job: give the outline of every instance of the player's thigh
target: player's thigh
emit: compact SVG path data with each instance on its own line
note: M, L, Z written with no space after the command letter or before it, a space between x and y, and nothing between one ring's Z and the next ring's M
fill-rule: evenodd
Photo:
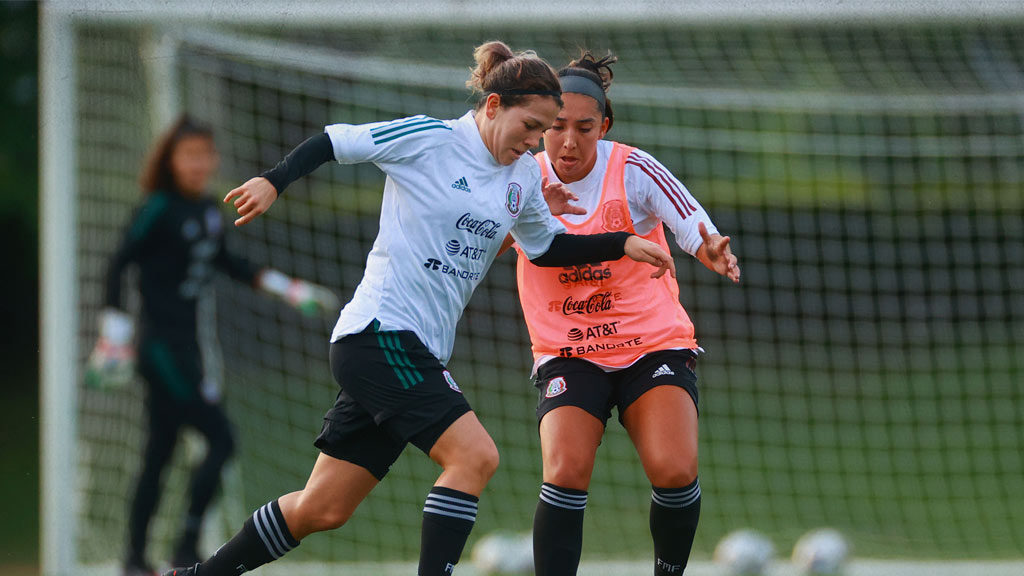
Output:
M548 361L538 369L536 385L540 394L537 411L541 441L544 481L566 488L586 490L589 485L596 452L611 413L612 397L612 378L601 368L587 361L575 358L565 359L560 358Z
M697 476L698 446L698 417L696 407L690 395L682 388L671 385L660 385L645 392L624 411L622 422L635 446L646 474L653 485L661 487L676 487L688 485Z
M591 479L596 453L605 429L604 423L592 414L579 407L566 405L554 409L546 413L540 423L540 432L544 482L567 488L587 491Z
M320 453L303 490L282 496L279 501L282 513L294 538L300 539L312 532L340 526L348 519L379 481L367 468L351 462L335 458L325 453Z
M474 412L470 411L461 415L444 430L433 444L428 453L430 458L446 469L454 467L481 468L492 472L498 463L498 450L493 440L482 425Z
M697 474L698 428L696 358L689 350L664 350L646 355L629 368L620 372L620 380L615 391L615 402L619 406L620 420L632 439L648 477L656 487L673 487L687 485Z

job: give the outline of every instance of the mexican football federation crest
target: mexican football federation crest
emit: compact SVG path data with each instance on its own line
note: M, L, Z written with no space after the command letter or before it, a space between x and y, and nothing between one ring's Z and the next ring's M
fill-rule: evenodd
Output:
M551 398L559 395L565 392L567 388L566 382L564 377L558 377L549 381L545 393L545 398Z
M460 388L448 370L443 370L443 376L446 382L451 389L459 393L463 393Z
M506 195L506 209L513 218L517 217L521 209L522 193L522 189L520 185L514 182L509 184Z
M604 229L610 232L620 231L625 229L626 221L626 210L621 200L616 199L608 202L604 205L602 215L602 224Z

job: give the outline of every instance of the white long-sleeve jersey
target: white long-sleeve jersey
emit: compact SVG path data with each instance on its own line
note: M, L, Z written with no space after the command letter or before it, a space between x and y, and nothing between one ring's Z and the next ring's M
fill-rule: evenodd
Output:
M656 226L664 222L674 234L680 247L693 256L703 242L698 230L698 222L704 222L709 234L718 233L708 214L681 182L649 154L639 149L634 149L626 162L624 178L629 211L635 231L640 235L646 235ZM587 176L576 182L565 184L580 200L572 203L587 210L585 215L566 214L561 217L572 224L584 223L597 209L602 193L602 185L613 145L613 141L601 140L598 144L598 156L593 169ZM551 182L560 182L547 156L549 178Z
M374 319L379 320L381 330L412 330L443 365L447 363L453 349L456 325L474 290L493 261L506 235L510 233L531 259L546 252L555 234L565 232L564 226L551 216L540 189L540 171L534 158L525 155L509 166L498 164L483 142L471 111L457 120L440 120L424 116L360 125L335 124L324 128L332 142L335 158L341 164L372 162L386 173L378 236L367 259L365 273L350 302L342 309L331 338L332 342L363 329Z

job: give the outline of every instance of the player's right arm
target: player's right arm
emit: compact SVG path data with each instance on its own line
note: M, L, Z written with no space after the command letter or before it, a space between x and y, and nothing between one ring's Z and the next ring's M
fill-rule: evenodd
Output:
M357 125L339 124L327 126L324 132L308 139L294 149L274 168L230 191L223 201L233 203L240 217L234 221L236 226L243 225L266 211L289 184L313 171L321 165L332 160L345 164L373 162L379 165L405 161L436 145L435 136L440 132L450 132L451 128L443 121L424 116L415 116L392 121Z

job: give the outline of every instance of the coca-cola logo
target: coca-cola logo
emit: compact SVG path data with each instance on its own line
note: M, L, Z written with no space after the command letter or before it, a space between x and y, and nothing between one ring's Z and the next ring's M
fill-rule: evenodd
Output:
M614 306L611 291L593 294L584 300L578 300L570 296L563 301L562 308L563 315L581 314L589 314L611 310Z
M492 239L496 237L498 229L501 227L501 223L490 219L477 219L473 218L471 213L468 212L459 217L456 224L456 228L460 230L465 230L475 235Z

